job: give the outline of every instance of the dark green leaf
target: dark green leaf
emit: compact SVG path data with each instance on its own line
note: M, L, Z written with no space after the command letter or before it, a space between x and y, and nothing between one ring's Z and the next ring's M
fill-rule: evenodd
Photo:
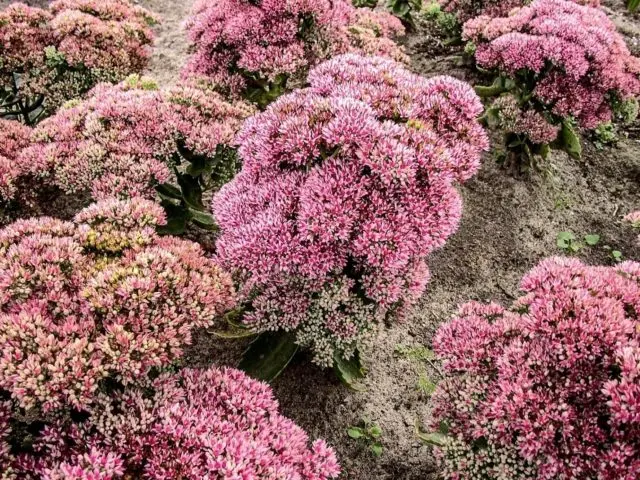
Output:
M178 183L182 192L182 197L187 206L195 210L202 211L206 211L202 199L202 189L200 186L198 179L194 178L189 175L184 175L176 173Z
M640 0L629 0L627 4L627 7L630 12L635 12L638 8L639 5L640 7Z
M218 227L212 215L206 212L190 209L189 210L189 214L194 223L200 227L207 230L213 231L217 230Z
M352 358L348 360L344 359L340 353L336 352L334 355L334 370L341 381L351 389L361 391L365 390L365 388L357 382L361 379L364 378L366 371L362 365L358 351L357 350Z
M579 138L573 126L568 122L566 121L562 123L561 138L563 148L572 158L577 159L581 159L582 147Z
M181 190L173 185L166 183L156 186L156 190L160 195L163 198L181 200L182 198L182 194Z
M188 215L187 211L183 206L174 204L168 201L164 200L161 203L167 215L167 224L162 226L157 227L158 233L165 235L180 235L184 233L188 219Z
M238 367L251 376L257 379L269 382L276 378L286 367L292 359L298 350L298 346L295 342L295 335L290 332L265 332L256 338L245 351Z

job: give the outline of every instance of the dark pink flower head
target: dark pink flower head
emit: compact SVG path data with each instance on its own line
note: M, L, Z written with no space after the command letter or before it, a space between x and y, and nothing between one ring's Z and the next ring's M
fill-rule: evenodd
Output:
M238 137L243 171L214 198L213 209L222 232L216 246L224 264L247 275L246 289L261 292L254 302L254 310L245 320L257 329L298 329L298 342L314 346L317 363L330 364L334 350L350 353L373 322L367 320L411 305L424 289L429 273L423 260L455 231L461 214L461 201L453 183L470 178L478 168L480 155L487 146L487 137L474 117L481 112L481 103L467 84L443 76L424 81L389 60L345 55L323 64L309 74L311 87L280 98L264 112L248 119ZM312 305L314 297L325 299Z
M612 119L612 99L624 100L640 95L640 59L631 55L621 35L616 32L615 26L602 10L563 0L536 0L529 6L523 7L511 15L501 18L481 16L466 23L464 27L464 37L473 41L477 45L476 62L485 69L493 69L512 77L527 75L534 77L533 93L538 101L548 106L549 112L561 118L575 117L581 127L591 129L602 123Z
M326 480L337 478L340 472L334 451L321 439L311 443L306 433L290 420L282 416L270 387L247 376L242 371L226 368L211 368L206 370L185 369L176 374L165 374L141 387L130 387L110 395L99 394L96 407L87 420L79 424L60 423L45 429L35 443L35 453L14 463L17 473L28 479L121 480L138 477L153 480L181 479Z
M251 96L251 89L261 88L268 82L282 83L282 78L292 78L294 83L303 83L306 72L320 61L338 53L354 51L375 55L387 55L398 60L406 60L405 55L391 38L404 33L404 28L390 14L355 8L345 0L295 0L284 2L277 0L223 0L215 2L200 0L195 4L193 16L186 23L192 45L193 54L185 69L185 75L207 76L215 84L233 93L244 93Z
M470 478L471 472L481 470L491 477L509 474L508 478L557 479L599 478L605 480L632 480L640 475L640 321L640 263L624 262L613 267L590 267L574 259L552 258L544 261L522 278L521 287L525 293L508 311L494 304L488 306L472 303L463 307L458 317L441 327L434 340L435 351L443 358L446 376L434 396L435 424L442 422L448 425L451 442L442 452L446 473L454 478Z
M190 342L192 328L210 325L216 317L233 306L234 296L231 279L194 243L169 237L158 237L152 227L165 221L162 209L154 203L143 199L134 199L129 201L107 200L80 212L73 223L46 218L37 218L19 221L0 230L0 337L3 347L0 357L0 388L7 391L24 408L40 408L46 412L67 405L80 409L89 407L102 379L111 377L125 384L143 377L152 367L161 367L181 357L182 347Z

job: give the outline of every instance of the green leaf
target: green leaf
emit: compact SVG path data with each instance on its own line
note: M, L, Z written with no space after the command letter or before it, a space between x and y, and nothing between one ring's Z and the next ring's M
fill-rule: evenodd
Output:
M575 131L573 126L569 122L565 121L562 124L561 135L560 135L563 148L569 155L571 157L575 159L581 159L582 148L580 140Z
M498 77L494 81L492 85L488 86L479 85L474 87L474 89L477 95L483 98L492 97L497 96L506 91L506 89L502 78Z
M206 211L202 200L202 190L199 183L199 180L188 175L184 175L176 173L178 183L182 192L182 197L186 205L192 209L200 211Z
M640 0L629 0L627 4L627 8L630 12L634 12L637 10L640 5Z
M380 457L383 451L383 446L378 442L377 442L370 446L370 449L372 452L376 457Z
M618 251L619 250L615 250L611 252L611 254L612 258L616 261L621 261L621 260L623 256L622 252Z
M276 378L288 365L298 350L298 346L295 342L295 335L290 332L265 332L257 337L249 346L243 355L243 357L239 364L238 368L257 379L269 382Z
M235 329L228 331L214 331L208 332L213 335L220 338L227 339L238 339L245 338L257 335L257 333L249 329Z
M572 241L575 240L575 235L571 232L565 231L563 232L559 232L557 236L556 242L558 247L562 249L566 249L570 248Z
M349 436L350 437L354 439L358 439L362 438L364 434L361 428L357 427L350 427L347 432Z
M162 199L167 199L182 200L182 194L181 190L173 185L166 183L156 186L156 190Z
M166 225L156 227L159 234L166 235L181 235L185 231L188 219L188 211L181 205L175 205L169 201L163 200L161 203L167 215L167 221Z
M342 357L339 352L336 351L334 355L334 370L339 379L347 386L352 389L358 391L364 391L365 389L362 385L358 383L358 380L364 378L366 371L361 362L358 350L351 359L347 360Z
M443 447L447 445L448 436L438 432L434 432L426 434L418 432L418 437L424 442L430 445L438 447Z
M373 425L375 426L370 427L369 432L370 436L374 438L379 438L382 434L382 429L377 425Z
M594 246L598 244L600 240L600 235L596 234L589 234L584 237L584 240L586 244L590 246Z
M212 215L208 213L196 210L189 208L189 214L194 223L200 227L212 231L217 231L218 227Z

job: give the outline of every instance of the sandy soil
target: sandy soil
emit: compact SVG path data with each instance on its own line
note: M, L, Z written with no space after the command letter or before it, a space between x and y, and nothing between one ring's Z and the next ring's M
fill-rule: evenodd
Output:
M590 263L612 263L605 244L623 252L625 258L640 259L640 249L635 242L636 235L619 221L622 215L640 206L640 125L634 125L628 138L622 139L616 148L596 149L593 143L585 139L583 160L575 161L560 153L553 154L547 174L515 176L501 168L487 155L480 173L461 189L464 200L464 216L459 230L442 250L429 260L433 276L428 291L411 319L381 331L364 354L369 373L365 381L366 391L354 392L343 387L331 373L314 368L304 357L297 359L273 385L283 412L307 430L312 438L323 437L336 449L344 469L344 480L422 480L438 478L431 448L421 444L415 434L415 425L429 423L428 399L417 388L418 377L425 374L437 382L437 377L432 367L396 354L397 345L428 346L439 324L450 318L459 304L469 300L496 300L508 303L518 295L518 282L522 275L544 257L561 254L556 245L557 232L570 230L580 237L593 232L603 237L598 246L582 250L577 256ZM140 4L163 16L163 24L157 28L157 43L148 73L164 84L176 81L187 51L181 25L193 2L189 0L140 0ZM411 69L427 76L446 74L474 82L476 76L458 62L459 52L443 47L427 26L422 26L404 40L412 60ZM199 332L187 358L189 365L206 365L213 362L234 365L241 353L244 343L218 340L204 332ZM364 419L376 423L383 429L383 454L377 459L362 445L348 437L346 429ZM636 53L640 50L640 25L636 16L625 14L622 0L605 0L604 4ZM0 0L0 8L10 2ZM31 4L48 2L31 0Z

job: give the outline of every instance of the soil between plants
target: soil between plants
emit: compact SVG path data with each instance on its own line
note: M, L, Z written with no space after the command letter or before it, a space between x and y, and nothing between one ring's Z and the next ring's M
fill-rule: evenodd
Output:
M438 327L455 313L458 305L470 300L510 302L518 296L518 284L521 276L547 256L563 254L556 245L556 234L561 231L572 231L578 238L594 233L602 235L598 246L581 250L576 256L590 264L613 264L604 244L622 252L625 259L640 260L640 247L632 230L620 221L623 215L640 207L640 124L636 123L615 148L598 149L585 137L583 159L577 162L560 153L554 153L544 174L515 175L497 165L489 154L485 156L480 173L460 188L464 203L464 215L458 231L443 248L429 258L432 278L425 296L407 321L380 330L362 356L369 371L364 383L365 391L351 391L341 385L331 371L321 371L301 356L273 384L283 413L304 428L312 439L322 437L335 448L344 471L341 478L351 480L425 480L438 478L438 471L431 448L422 444L415 435L416 424L426 425L430 422L428 399L418 391L417 382L420 375L427 375L435 382L438 378L433 368L395 354L396 345L429 346ZM157 40L148 74L164 85L175 82L187 54L187 42L181 27L194 0L140 0L140 4L161 16L164 22L156 28ZM459 64L459 50L442 46L429 25L423 24L403 41L412 60L411 69L426 76L451 75L473 83L477 79L472 70ZM202 331L196 333L194 345L188 349L185 365L204 366L214 363L235 366L246 343L219 339ZM635 54L640 53L640 23L637 16L626 14L622 0L605 0L603 4L627 39ZM359 423L364 418L382 427L383 454L377 458L363 445L348 437L346 428ZM47 5L44 0L25 0L30 5ZM0 9L12 2L0 0Z

